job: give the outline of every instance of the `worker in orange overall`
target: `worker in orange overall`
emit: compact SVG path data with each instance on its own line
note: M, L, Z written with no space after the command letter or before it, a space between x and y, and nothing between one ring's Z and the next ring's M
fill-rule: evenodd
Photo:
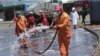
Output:
M35 24L34 12L30 11L32 12L29 12L28 21L27 19L28 23L28 28L31 29Z
M57 12L58 15L54 25L49 27L51 28L59 30L58 31L58 39L59 45L61 56L68 56L68 51L70 42L71 34L70 30L71 30L70 18L68 14L66 12L62 11L62 8L59 4L57 7L56 5L56 10L58 13Z
M12 23L16 22L14 23L16 23L15 32L18 37L21 35L19 34L25 33L27 25L27 21L25 17L23 15L22 16L20 11L19 11L17 12L16 13L16 14L13 19L13 22ZM20 45L21 47L25 46L27 43L24 38L22 40L21 38L19 39Z

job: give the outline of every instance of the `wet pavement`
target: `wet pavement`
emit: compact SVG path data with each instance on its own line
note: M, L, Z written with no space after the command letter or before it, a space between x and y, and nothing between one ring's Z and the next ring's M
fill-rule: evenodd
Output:
M32 50L32 49L33 48L29 47L26 49L20 49L18 43L18 39L14 34L14 29L7 29L9 30L5 29L7 30L0 30L0 56L60 56L59 47L58 45L57 38L56 39L52 45L50 49L43 54L39 55L41 54L34 53L36 52L34 51L35 50L37 51L44 51L50 43L54 35L54 32L56 31L48 30L47 29L46 33L40 32L41 33L37 33L36 37L33 36L28 39L30 40L32 45L34 49L34 50ZM96 37L88 32L81 28L79 28L77 29L72 31L72 37L70 42L69 51L69 56L92 56L94 50L95 50L93 46L97 43L97 41Z

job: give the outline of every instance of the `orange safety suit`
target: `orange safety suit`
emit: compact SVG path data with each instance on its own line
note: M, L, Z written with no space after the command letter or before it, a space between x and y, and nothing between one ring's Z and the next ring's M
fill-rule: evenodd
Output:
M70 41L71 34L70 31L71 28L70 27L71 23L70 25L70 19L68 14L64 12L61 13L61 14L57 19L54 26L56 26L56 27L58 30L58 39L59 45L61 56L68 56L68 49Z
M20 17L20 19L15 16L13 20L16 22L15 32L18 37L20 35L18 34L25 32L27 24L27 21L25 17L23 16Z
M42 19L42 24L46 26L47 24L48 26L48 21L46 16L42 11L41 15Z
M23 16L22 16L19 18L15 16L14 15L13 21L17 22L16 23L15 32L18 37L21 33L22 33L26 31L27 23L27 19ZM22 39L21 38L19 43L21 47L24 46L28 45L27 44L27 41L25 37Z

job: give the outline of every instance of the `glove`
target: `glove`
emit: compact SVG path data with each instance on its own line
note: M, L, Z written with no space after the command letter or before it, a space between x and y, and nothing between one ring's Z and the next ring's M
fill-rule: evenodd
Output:
M51 29L57 29L57 26L50 26Z
M53 29L55 27L51 26L50 25L50 29Z

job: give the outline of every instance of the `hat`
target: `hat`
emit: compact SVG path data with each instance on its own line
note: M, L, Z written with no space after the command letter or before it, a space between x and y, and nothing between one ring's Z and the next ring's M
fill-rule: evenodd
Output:
M21 15L21 11L16 11L16 14Z
M58 11L62 10L62 6L61 5L57 5L56 8L57 12Z
M40 10L39 13L40 11L40 13L44 11Z
M16 14L14 14L18 17L20 17L21 14L22 16L21 11L16 11Z
M30 14L34 12L30 11L29 14L30 12Z
M75 7L72 7L72 10L75 10Z

